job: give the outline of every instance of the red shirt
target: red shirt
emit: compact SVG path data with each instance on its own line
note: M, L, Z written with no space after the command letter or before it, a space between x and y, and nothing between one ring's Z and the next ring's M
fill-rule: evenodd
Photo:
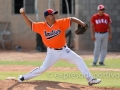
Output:
M98 14L94 14L91 19L91 23L95 24L94 25L95 32L108 32L108 29L109 25L108 27L109 23L111 23L112 22L108 14L104 13L103 16L101 16L97 13Z
M56 21L51 27L45 22L33 22L32 25L32 30L35 32L39 33L41 36L44 43L47 47L54 48L60 48L64 46L65 46L66 43L65 32L70 26L70 18L62 18L64 19L60 19L56 20Z

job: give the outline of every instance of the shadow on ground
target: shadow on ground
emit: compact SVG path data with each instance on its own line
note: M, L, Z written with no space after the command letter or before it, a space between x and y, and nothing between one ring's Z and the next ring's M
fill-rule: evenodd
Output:
M4 81L0 81L0 90L120 90L116 88L106 88L100 87L90 86L86 86L77 84L67 83L60 82L48 81L38 81L24 82L20 83L15 80L2 80Z

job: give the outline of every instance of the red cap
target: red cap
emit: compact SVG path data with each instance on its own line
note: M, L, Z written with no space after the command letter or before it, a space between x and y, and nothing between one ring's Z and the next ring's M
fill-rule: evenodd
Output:
M58 12L59 11L55 11L52 9L48 9L44 12L44 16L47 16L53 14L57 14Z
M105 9L104 5L98 5L97 11L98 10Z

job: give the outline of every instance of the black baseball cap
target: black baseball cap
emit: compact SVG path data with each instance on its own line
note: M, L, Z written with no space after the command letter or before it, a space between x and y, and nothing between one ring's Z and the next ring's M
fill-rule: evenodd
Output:
M44 15L45 17L52 14L57 14L58 12L59 11L55 11L52 9L47 9L44 13Z

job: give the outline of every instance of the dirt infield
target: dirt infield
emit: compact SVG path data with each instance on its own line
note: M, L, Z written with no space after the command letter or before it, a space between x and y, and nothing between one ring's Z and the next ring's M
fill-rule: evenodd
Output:
M3 80L5 81L0 81L0 90L118 90L120 89L110 88L102 88L90 86L78 85L79 84L64 83L60 82L48 81L38 81L26 82L20 83L15 80Z
M77 84L65 83L61 82L47 81L42 81L36 80L38 81L32 81L20 83L17 82L17 80L1 80L0 83L0 90L120 90L120 89L114 88L97 87L93 86L86 86ZM10 51L1 51L0 49L0 60L39 60L37 61L42 60L45 58L46 54L47 53L42 53L34 51L26 51L22 52ZM35 67L31 66L17 66L15 65L10 67L9 66L7 67L6 67L3 65L0 66L0 71L6 72L9 71L21 71L25 70L29 71ZM92 52L79 52L80 55L83 59L88 58L93 58ZM107 58L120 58L120 54L119 52L117 53L113 53L111 52L107 54ZM101 69L102 71L109 70L116 71L120 71L119 69L106 69L105 68ZM62 67L56 68L53 67L48 70L58 70L63 69ZM71 68L66 68L63 70L71 70ZM98 70L95 68L90 68L92 70L96 70L94 69ZM9 67L9 68L9 69L7 68ZM75 68L74 70L76 70Z
M46 54L47 53L42 53L34 51L36 50L28 51L24 51L20 52L12 51L8 50L10 51L6 51L0 50L0 60L40 60L45 58ZM91 58L93 58L93 52L81 51L82 52L77 52L83 59L87 59L85 58L89 59L88 58L90 59ZM120 52L108 52L106 58L120 58Z

